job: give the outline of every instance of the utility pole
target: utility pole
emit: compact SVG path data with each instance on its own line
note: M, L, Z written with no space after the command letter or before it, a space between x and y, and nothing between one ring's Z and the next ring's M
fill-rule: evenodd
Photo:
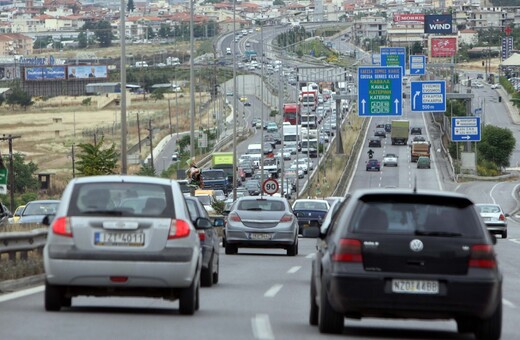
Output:
M153 132L151 120L150 118L149 123L148 131L149 133L149 137L148 135L150 146L150 163L152 170L152 172L155 174L154 162L153 153L152 131Z
M13 154L12 143L13 139L21 138L21 136L6 135L4 133L2 137L0 137L0 141L8 141L9 153L9 172L8 177L9 175L10 197L10 210L14 212L15 207L14 198L14 171Z
M73 178L75 178L75 147L74 149L75 145L73 142L71 152L72 165L72 168Z
M140 125L139 112L137 112L137 129L138 137L139 151L140 156L142 151L141 146L141 142Z
M168 99L168 107L169 119L169 123L170 137L172 136L173 132L171 112L171 108L170 99Z

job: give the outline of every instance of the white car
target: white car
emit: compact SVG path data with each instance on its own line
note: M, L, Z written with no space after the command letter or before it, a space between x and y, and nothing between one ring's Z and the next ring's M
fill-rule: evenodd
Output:
M296 164L292 164L288 170L288 171L295 172L297 171L298 175L298 178L304 178L305 173L301 167L297 167L297 165Z
M390 154L386 154L383 159L383 166L393 166L397 167L398 165L398 156L394 154L392 154L388 153Z
M491 87L491 89L498 89L500 87L499 84L492 84Z
M283 159L286 160L291 160L291 151L284 148L283 154ZM279 158L281 158L282 156L282 151L280 150L276 153L276 157Z
M298 166L299 169L303 170L304 174L307 174L308 172L308 168L306 163L297 162L299 163L297 163L295 159L291 165L291 169L293 165L296 166Z
M314 163L306 157L299 157L298 159L298 163L301 164L305 165L305 169L308 166L311 171L314 170ZM295 161L292 163L296 163L296 159Z

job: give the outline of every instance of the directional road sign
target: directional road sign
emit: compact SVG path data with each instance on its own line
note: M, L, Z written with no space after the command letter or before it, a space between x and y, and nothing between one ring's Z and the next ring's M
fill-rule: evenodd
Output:
M374 67L358 67L358 116L398 116L402 115L402 78L401 67Z
M380 47L381 57L381 66L402 66L402 73L404 77L406 66L405 61L406 51L404 47Z
M279 188L279 186L278 182L274 179L268 179L263 182L263 192L267 194L272 195L278 192Z
M456 142L479 141L481 140L481 132L480 117L452 117L451 124L452 122L451 137L452 141Z
M426 66L426 56L422 55L410 55L409 58L410 75L423 75L425 74Z
M372 54L372 64L375 65L381 65L381 54L373 53Z
M427 81L411 82L411 112L422 112L426 111L431 112L446 112L446 83L443 79L442 81Z

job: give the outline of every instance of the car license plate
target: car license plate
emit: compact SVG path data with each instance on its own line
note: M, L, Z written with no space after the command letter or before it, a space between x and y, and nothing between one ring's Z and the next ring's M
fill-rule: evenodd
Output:
M392 292L396 293L419 294L439 294L439 285L438 281L426 280L409 280L394 279L392 282Z
M485 216L484 221L490 221L493 219L490 217L486 217Z
M270 240L271 238L271 234L265 233L251 233L250 236L251 239L254 240Z
M144 246L144 242L145 238L144 233L135 233L123 232L119 233L101 232L96 232L94 236L95 240L94 241L95 245L100 246L120 246L139 247Z

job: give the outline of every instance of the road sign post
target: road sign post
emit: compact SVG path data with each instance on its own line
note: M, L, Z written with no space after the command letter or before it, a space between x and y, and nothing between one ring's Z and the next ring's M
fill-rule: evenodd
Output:
M262 185L263 191L264 193L272 196L273 194L277 193L279 189L279 185L277 181L274 179L268 179L263 182L263 187Z
M411 110L413 112L446 112L446 81L442 80L443 81L427 81L411 82L411 92L410 96Z
M451 138L453 142L476 142L481 140L481 130L480 117L452 117L451 122L452 127L451 130Z
M401 67L358 67L358 116L398 116L402 115L402 76Z
M426 56L422 55L410 55L409 58L410 75L425 75L426 65Z

